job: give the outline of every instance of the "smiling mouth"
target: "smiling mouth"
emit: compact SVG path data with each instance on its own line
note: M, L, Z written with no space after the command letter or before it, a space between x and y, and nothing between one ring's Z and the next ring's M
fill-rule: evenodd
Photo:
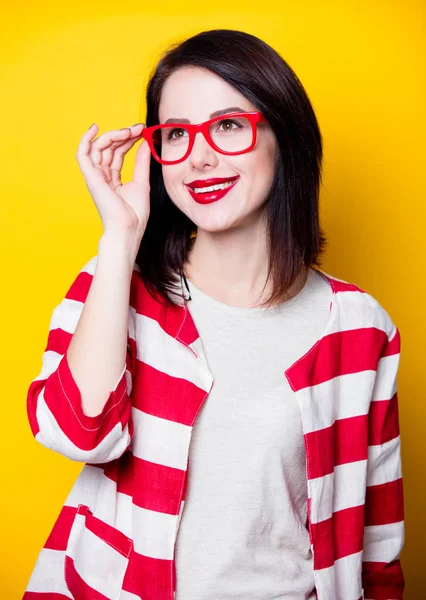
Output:
M206 188L197 188L194 190L191 186L187 186L190 195L192 196L193 200L199 204L210 204L214 202L218 201L225 197L239 181L240 177L237 177L230 181L219 184L215 186L210 186Z
M210 193L221 190L225 189L230 186L235 182L235 179L223 183L212 186L204 187L200 187L194 188L190 186L189 186L191 190L192 190L196 193Z

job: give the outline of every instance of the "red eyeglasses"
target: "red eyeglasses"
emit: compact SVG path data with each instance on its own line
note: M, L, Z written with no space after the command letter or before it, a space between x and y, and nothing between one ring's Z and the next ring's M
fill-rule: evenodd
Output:
M201 132L211 147L222 154L229 155L236 155L248 152L253 149L256 143L258 122L267 122L266 118L258 111L251 112L236 112L216 117L199 124L168 123L145 127L140 134L148 142L153 156L159 163L167 165L175 164L185 160L189 155L193 147L196 133Z

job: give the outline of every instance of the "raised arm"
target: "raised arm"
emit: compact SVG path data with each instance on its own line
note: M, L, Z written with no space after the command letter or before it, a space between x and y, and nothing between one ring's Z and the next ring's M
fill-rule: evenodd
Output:
M61 303L54 310L51 320L47 347L43 355L43 367L41 373L29 386L27 401L28 416L33 434L40 443L77 461L100 463L110 461L121 456L131 442L133 431L130 396L136 361L135 325L129 306L130 291L136 257L150 213L150 190L149 177L150 151L147 144L141 144L137 152L132 180L122 185L121 170L125 154L141 136L142 124L129 128L110 131L91 141L96 130L92 125L82 137L77 152L77 159L86 183L103 223L104 231L98 246L98 255L83 268Z

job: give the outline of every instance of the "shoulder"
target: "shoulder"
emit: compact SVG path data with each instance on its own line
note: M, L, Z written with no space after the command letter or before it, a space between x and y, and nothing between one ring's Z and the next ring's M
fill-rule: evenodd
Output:
M391 316L388 311L375 296L363 288L355 282L337 278L323 271L320 272L328 278L333 291L333 298L339 306L341 313L349 318L353 316L354 322L358 322L360 327L371 328L376 328L384 332L389 340L397 333L397 328L393 321Z

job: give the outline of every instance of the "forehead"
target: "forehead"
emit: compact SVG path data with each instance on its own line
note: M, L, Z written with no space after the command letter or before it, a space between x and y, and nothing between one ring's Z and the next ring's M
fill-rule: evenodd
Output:
M182 119L186 118L192 123L200 122L208 119L210 114L218 110L233 106L237 106L246 111L257 110L255 106L238 91L216 74L206 69L195 67L182 67L171 74L166 81L162 90L159 106L159 121L163 122L171 118Z

